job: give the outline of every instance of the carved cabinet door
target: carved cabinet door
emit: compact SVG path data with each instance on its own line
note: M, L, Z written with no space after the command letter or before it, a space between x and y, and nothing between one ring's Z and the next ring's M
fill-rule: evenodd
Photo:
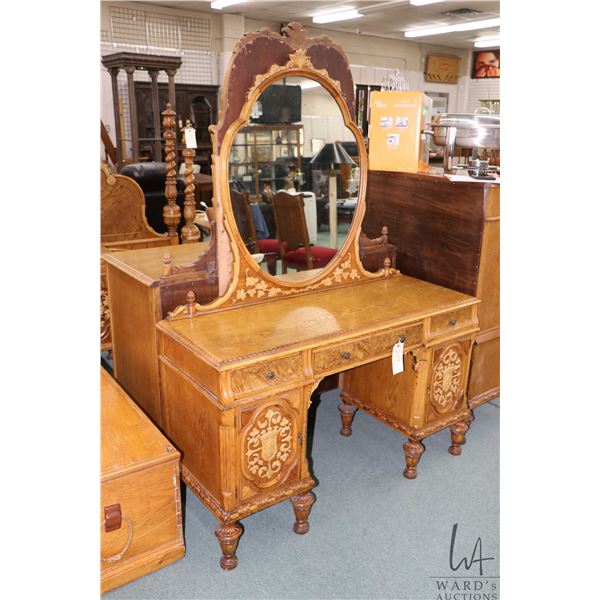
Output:
M241 407L238 414L238 443L240 466L238 485L238 501L243 502L255 496L275 491L279 486L292 483L300 479L302 462L305 456L305 441L306 411L304 407L302 389L274 395L252 404Z
M446 417L466 408L466 387L472 342L470 338L450 342L433 348L427 395L427 402L426 421L429 422Z

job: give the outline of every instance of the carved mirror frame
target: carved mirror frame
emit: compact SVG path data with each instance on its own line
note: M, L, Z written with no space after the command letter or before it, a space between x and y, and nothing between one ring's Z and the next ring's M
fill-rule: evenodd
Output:
M359 236L366 207L365 200L368 164L364 140L354 121L354 84L347 58L341 47L326 36L308 38L302 24L294 22L283 28L281 35L266 28L244 35L234 48L222 89L218 124L210 126L213 148L212 163L215 216L217 224L217 247L220 297L209 305L188 305L187 315L280 298L381 277L397 271L385 268L375 273L365 271L359 258ZM332 95L341 111L345 126L351 130L357 140L360 162L360 179L358 200L354 217L346 238L333 259L315 275L307 279L287 281L281 277L268 274L253 260L245 247L237 228L229 194L229 160L231 148L237 132L247 124L253 106L267 86L283 78L293 76L307 77L318 82Z

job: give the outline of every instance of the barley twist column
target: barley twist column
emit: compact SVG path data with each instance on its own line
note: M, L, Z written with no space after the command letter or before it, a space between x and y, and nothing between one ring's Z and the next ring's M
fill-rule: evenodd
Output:
M181 231L182 243L196 242L200 240L201 234L199 228L193 223L196 215L196 208L194 191L195 191L193 168L193 159L195 155L195 148L188 148L186 142L186 131L191 130L192 136L196 135L193 128L188 118L184 130L182 142L184 149L182 152L184 158L185 168L184 174L185 180L185 196L183 216L185 220L185 224Z
M162 112L164 129L163 136L165 143L166 178L165 189L165 194L167 202L163 209L163 220L167 228L171 244L178 244L179 242L177 231L181 218L181 211L179 207L176 203L177 193L176 175L175 132L175 118L176 114L171 108L170 103L167 103L166 109Z

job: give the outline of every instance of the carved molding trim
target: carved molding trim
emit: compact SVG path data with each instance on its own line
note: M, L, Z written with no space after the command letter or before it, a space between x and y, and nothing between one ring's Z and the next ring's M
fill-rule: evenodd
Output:
M419 440L466 418L472 418L472 413L470 409L465 409L442 418L438 418L433 422L425 426L418 429L414 429L407 427L398 421L375 409L366 404L346 391L342 390L340 396L344 402L354 405L394 428L413 440Z
M431 391L429 399L432 406L439 413L446 413L453 409L460 398L463 394L463 386L465 363L465 354L459 344L452 344L444 350L434 366L432 376Z
M326 80L337 89L340 94L342 94L341 83L337 80L332 79L326 69L316 69L313 65L310 58L306 53L305 49L299 48L292 54L290 54L288 62L284 65L273 64L267 72L256 75L253 87L249 89L246 94L246 98L249 98L257 87L264 81L270 78L280 72L292 69L306 69L318 74Z
M271 284L264 279L252 275L247 267L245 271L245 277L233 296L232 302L235 303L251 298L272 298L278 296L286 296L330 286L335 282L339 283L361 279L358 269L352 264L353 263L349 252L343 261L333 271L330 275L314 284L302 287L294 288L282 288Z
M287 498L304 493L312 489L317 484L312 478L304 479L293 484L287 485L283 488L275 491L247 504L242 505L231 511L224 511L217 500L208 492L186 466L181 465L182 479L193 492L222 523L232 523Z
M296 436L296 421L293 414L277 403L266 407L257 414L246 428L242 436L242 469L244 476L259 487L268 487L274 485L289 471L296 449L294 443Z

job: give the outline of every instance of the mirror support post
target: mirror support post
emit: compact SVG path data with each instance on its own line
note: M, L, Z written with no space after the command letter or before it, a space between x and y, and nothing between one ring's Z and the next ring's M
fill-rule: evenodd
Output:
M337 249L337 179L333 164L331 164L329 174L329 184L328 188L329 192L329 216L330 238L330 247Z

